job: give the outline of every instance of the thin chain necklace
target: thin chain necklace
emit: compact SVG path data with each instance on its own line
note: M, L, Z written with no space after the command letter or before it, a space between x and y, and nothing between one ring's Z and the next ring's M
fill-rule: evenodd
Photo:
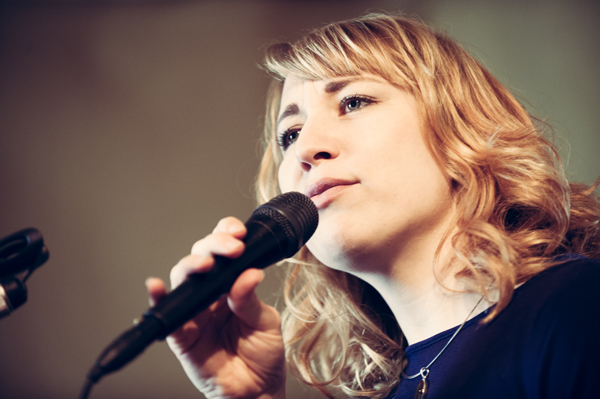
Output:
M427 366L421 368L418 373L410 376L405 374L402 370L402 377L406 379L413 379L421 376L422 380L419 384L415 393L414 399L424 399L428 391L428 384L427 377L428 377L431 365L435 362L450 344L462 329L465 324L470 318L473 313L483 300L483 296L482 296L471 311L463 322L457 329L452 336L441 350L433 359Z

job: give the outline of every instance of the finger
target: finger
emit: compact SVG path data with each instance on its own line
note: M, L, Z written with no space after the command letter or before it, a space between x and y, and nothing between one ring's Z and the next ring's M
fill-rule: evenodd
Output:
M231 258L237 258L244 252L244 243L239 239L228 233L222 232L218 232L209 235L194 244L192 248L191 253L195 255L199 255L207 257L211 257L215 255L225 256Z
M164 282L158 278L150 277L145 281L145 285L149 296L149 300L150 306L154 306L160 299L167 295L166 288Z
M170 275L171 287L175 288L181 284L190 274L197 273L203 273L210 270L214 264L214 258L211 256L206 256L191 254L181 259L172 269Z
M239 239L241 239L245 237L247 231L246 227L242 221L234 217L227 217L220 220L217 225L213 231L213 233L226 233L231 235Z
M248 269L240 275L232 287L227 298L229 307L234 314L247 325L254 329L264 331L275 328L280 329L280 318L278 312L272 307L267 305L259 299L255 292L256 287L264 279L264 271L257 269Z
M225 297L221 297L207 309L195 316L168 336L166 340L170 347L177 356L184 354L201 339L203 344L206 348L210 348L218 339L220 330L217 326L221 326L231 312L227 306Z

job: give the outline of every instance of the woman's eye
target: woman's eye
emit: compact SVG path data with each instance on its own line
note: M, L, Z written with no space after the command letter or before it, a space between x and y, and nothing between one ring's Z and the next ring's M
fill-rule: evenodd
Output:
M342 100L340 106L340 113L343 114L353 112L362 108L375 102L375 100L371 98L360 96L352 95L354 96L347 97Z
M281 148L285 151L292 144L298 139L300 133L300 129L293 128L289 128L291 129L288 129L278 136L278 143Z
M359 99L353 99L349 101L348 101L346 105L346 110L348 111L352 111L360 108L362 104L362 101Z

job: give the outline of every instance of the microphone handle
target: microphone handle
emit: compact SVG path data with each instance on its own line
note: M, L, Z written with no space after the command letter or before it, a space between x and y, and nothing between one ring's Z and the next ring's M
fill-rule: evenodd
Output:
M240 258L233 259L215 256L215 264L209 272L189 275L188 279L170 293L153 307L144 313L144 318L154 318L159 321L162 328L157 338L163 339L196 315L216 301L220 296L229 292L233 284L242 272L250 268L264 268L282 259L287 242L282 236L273 230L279 227L273 219L267 218L262 221L253 220L246 224L248 241L243 240L247 248Z
M244 240L246 249L239 259L231 259L215 255L215 265L209 272L189 275L187 280L159 301L156 305L145 312L141 321L120 336L102 352L95 365L88 374L88 379L97 382L102 376L121 368L135 358L157 339L163 339L218 299L222 295L228 293L238 276L248 268L264 268L282 259L286 255L288 243L279 224L271 218L254 215L245 223L248 231Z

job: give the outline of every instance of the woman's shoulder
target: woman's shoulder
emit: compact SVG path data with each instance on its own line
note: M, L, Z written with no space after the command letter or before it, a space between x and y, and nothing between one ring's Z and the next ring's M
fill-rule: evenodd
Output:
M600 281L600 260L589 258L585 256L576 254L566 254L555 258L557 264L550 267L532 278L515 291L515 301L522 297L526 297L529 299L533 299L541 305L557 301L563 303L566 301L573 304L585 297L592 298L598 298L597 292L597 288Z
M597 339L600 335L600 298L598 286L600 285L600 260L572 254L567 254L556 259L557 263L532 278L516 289L509 305L498 315L497 320L490 323L491 331L501 331L503 335L507 330L511 331L510 335L515 342L521 342L523 346L528 348L525 352L535 352L540 356L550 350L552 346L558 345L566 356L569 352L574 353L587 351L586 346L594 344L600 357L600 346Z
M512 314L521 313L521 320L525 325L522 330L524 342L528 342L529 348L544 358L550 352L562 360L568 359L572 360L580 356L584 359L591 350L595 356L600 356L600 347L598 339L600 335L600 297L598 287L600 283L600 260L588 258L583 256L568 254L556 259L559 263L542 272L517 289L513 299L516 306Z
M539 386L546 387L546 392L552 392L552 397L595 397L593 382L600 371L600 364L597 360L600 356L600 298L598 287L600 280L600 261L576 255L566 255L561 263L550 268L531 280L531 295L537 295L539 304L535 312L530 315L532 322L532 334L528 340L530 349L528 358L532 369L539 370L540 382Z
M568 254L556 259L559 263L540 273L515 290L513 299L509 305L498 317L499 324L494 328L490 322L491 331L495 332L494 337L512 349L509 356L510 362L518 372L524 388L531 397L558 398L573 397L590 398L595 396L595 384L592 383L600 372L600 340L600 298L598 287L600 280L600 260L593 259L578 255Z
M513 316L515 311L530 320L529 325L536 326L538 331L550 328L559 330L569 334L576 333L578 328L589 328L591 324L595 323L599 324L600 316L600 298L598 286L600 285L600 260L574 254L566 254L554 259L559 263L550 267L532 278L515 290L514 296L509 307L513 307Z

